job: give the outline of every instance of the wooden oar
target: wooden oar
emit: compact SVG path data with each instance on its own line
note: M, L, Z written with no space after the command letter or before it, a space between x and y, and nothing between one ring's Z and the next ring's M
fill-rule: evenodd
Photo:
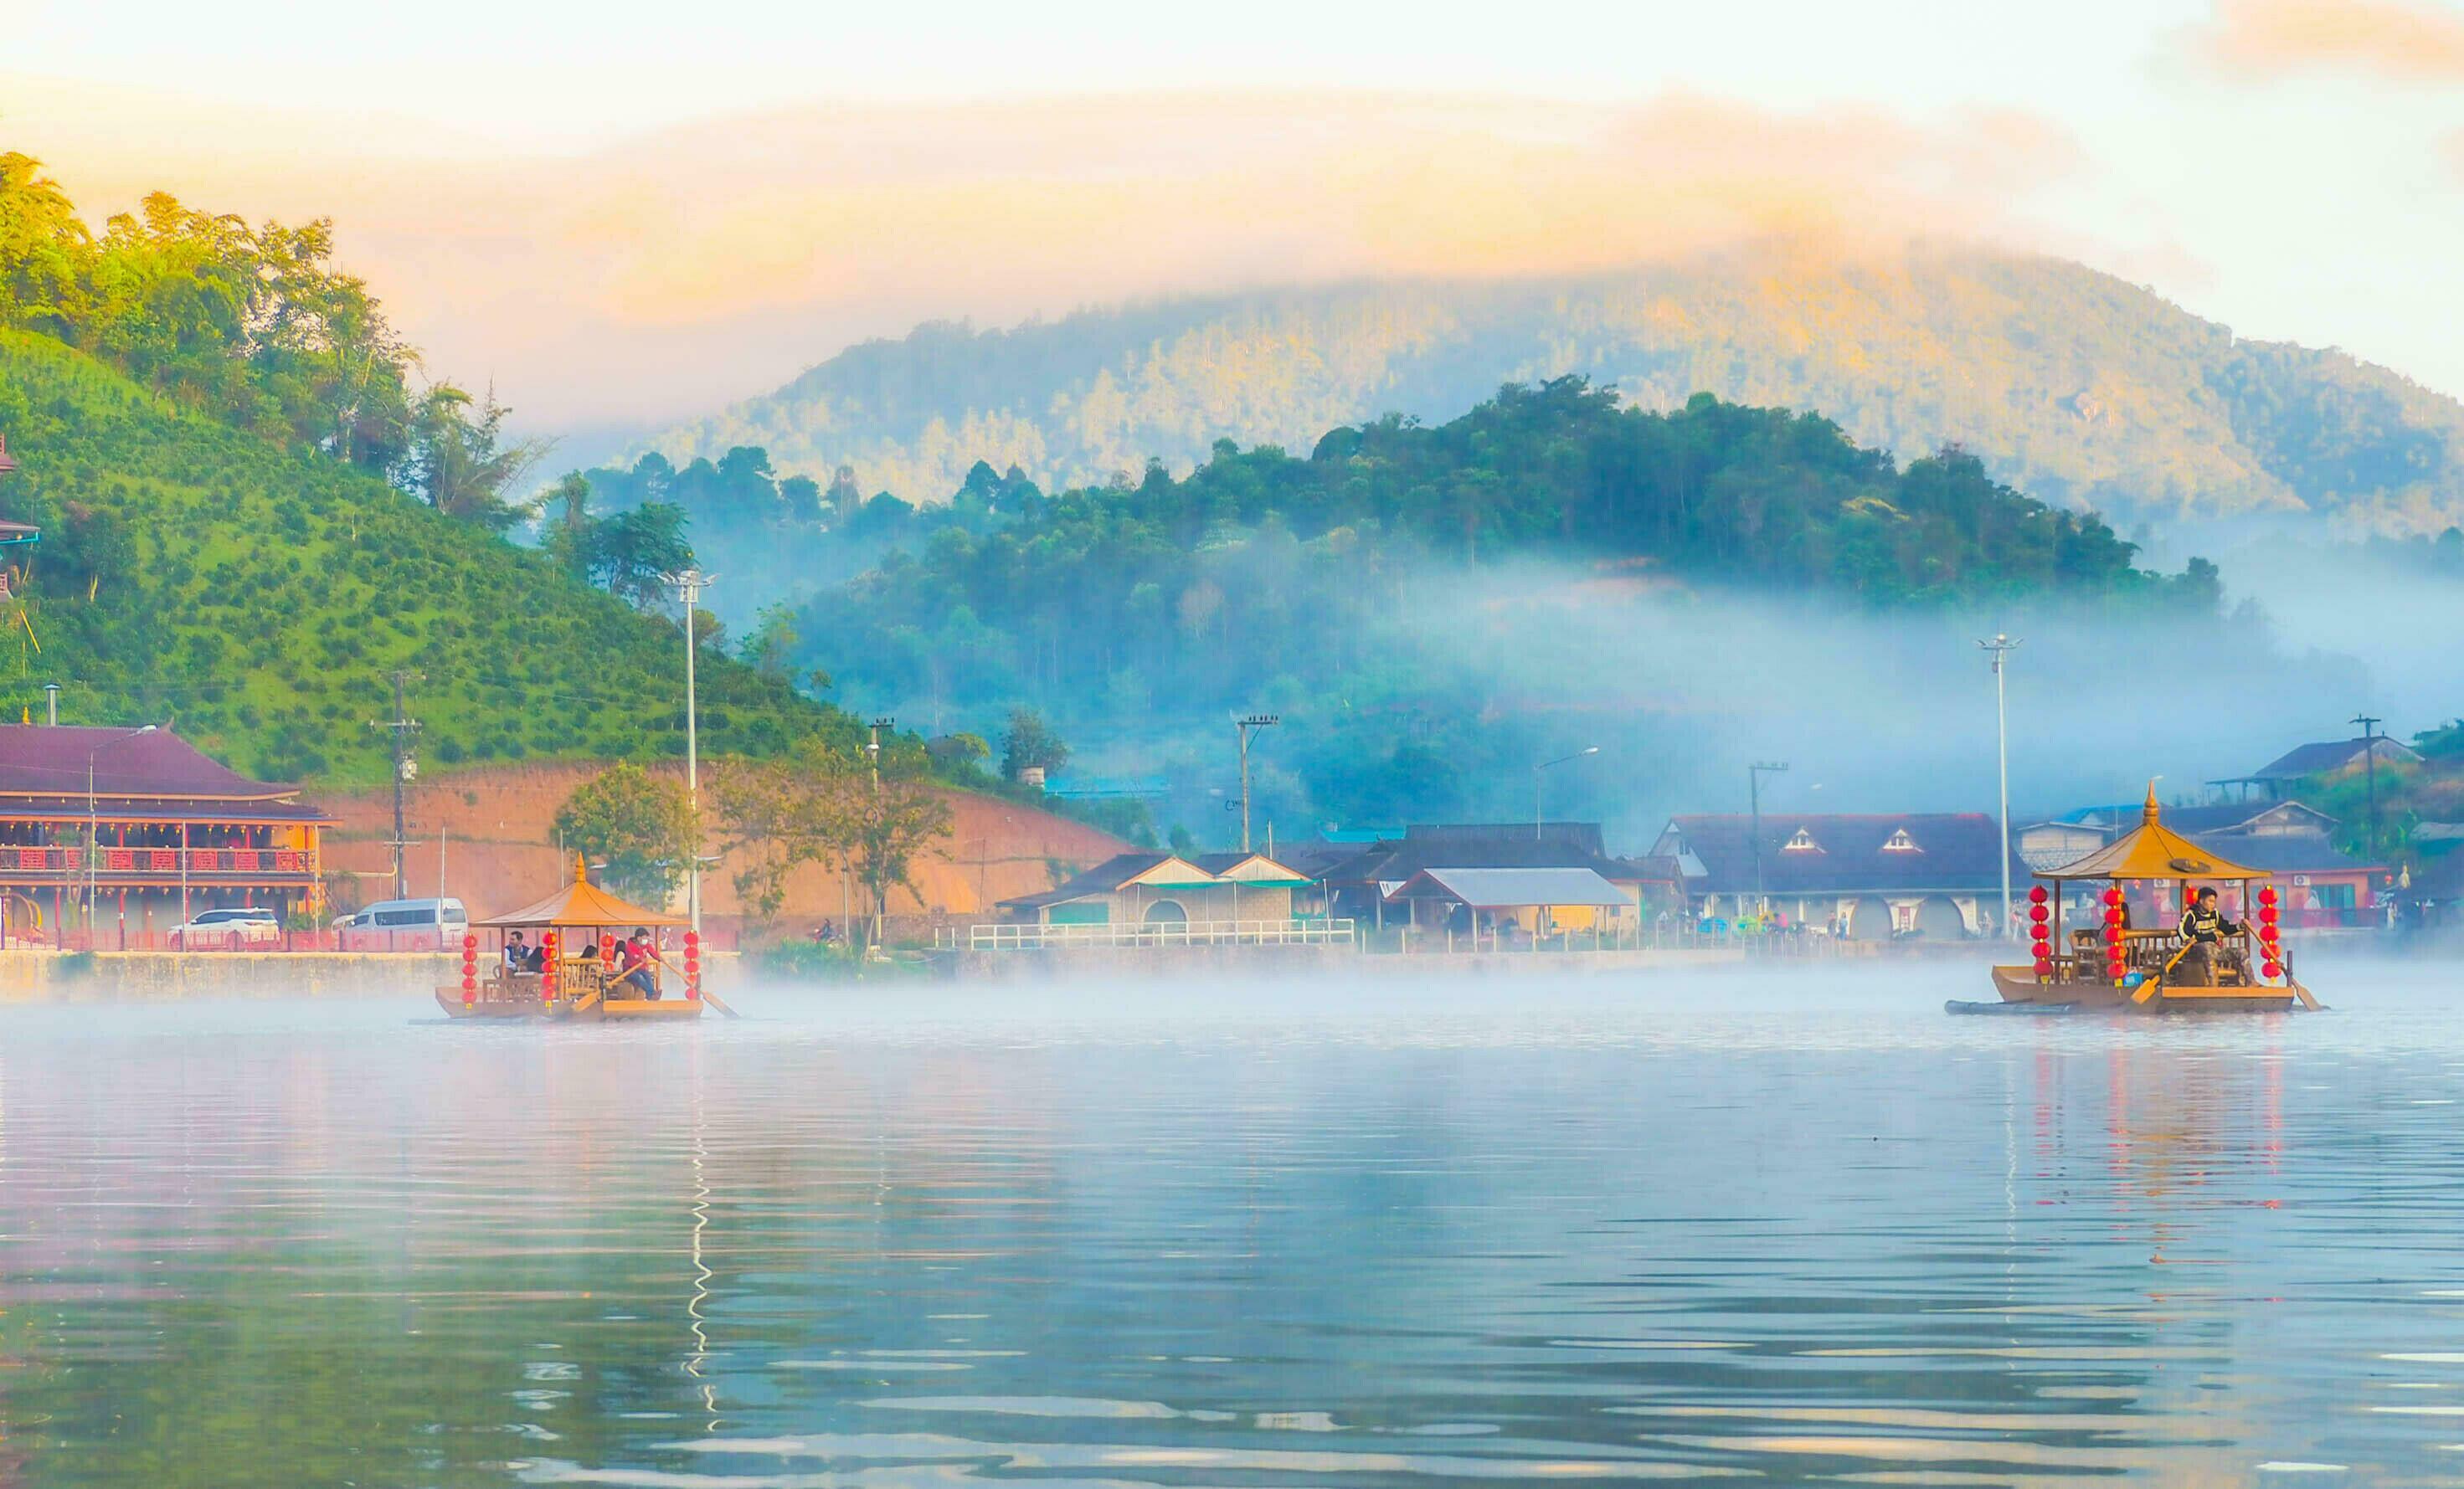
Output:
M741 1018L739 1015L726 1003L705 989L697 990L699 998L715 1008L728 1018ZM675 974L689 989L693 987L693 981L653 951L648 953L649 960Z

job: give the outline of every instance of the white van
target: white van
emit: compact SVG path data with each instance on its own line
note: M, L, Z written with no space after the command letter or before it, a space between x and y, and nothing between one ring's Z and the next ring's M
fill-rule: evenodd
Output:
M337 928L350 934L354 941L378 942L394 937L436 935L441 943L456 943L467 930L469 916L461 901L451 898L429 898L381 902L367 906L345 920Z

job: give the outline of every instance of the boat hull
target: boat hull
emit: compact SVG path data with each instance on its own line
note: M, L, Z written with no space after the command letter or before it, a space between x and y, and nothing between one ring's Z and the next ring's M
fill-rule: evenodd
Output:
M557 1021L671 1022L699 1018L704 1005L701 998L607 999L589 997L576 1002L479 998L465 1004L459 987L442 984L434 989L435 1001L448 1018L457 1019L517 1019L541 1018Z
M2078 1010L2146 1013L2280 1013L2292 1011L2305 999L2299 985L2240 987L2163 987L2143 1001L2136 998L2139 988L2123 989L2108 982L2039 981L2032 968L2024 966L1996 966L1991 969L1993 986L2006 1003L2069 1006Z

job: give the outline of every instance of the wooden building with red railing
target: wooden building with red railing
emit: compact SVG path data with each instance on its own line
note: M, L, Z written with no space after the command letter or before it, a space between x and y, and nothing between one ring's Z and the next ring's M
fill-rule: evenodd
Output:
M167 729L0 724L0 895L11 943L148 944L209 908L264 907L282 916L322 917L321 832L331 820L300 799L297 786L252 780L217 762Z

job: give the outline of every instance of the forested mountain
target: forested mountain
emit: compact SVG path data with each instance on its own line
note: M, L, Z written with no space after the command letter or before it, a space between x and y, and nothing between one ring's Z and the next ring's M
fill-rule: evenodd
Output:
M1634 695L1617 654L1699 649L1719 610L1705 596L1786 597L1808 630L1840 629L1842 616L1947 618L1978 607L2075 610L2162 626L2214 618L2216 571L2200 560L2171 578L2135 567L2134 550L2096 518L2056 510L1994 482L1974 458L1952 449L1901 466L1818 417L1697 399L1669 414L1620 407L1616 395L1571 379L1514 387L1439 427L1391 418L1325 433L1306 456L1222 444L1187 478L1152 464L1139 483L1045 493L979 464L951 500L918 509L882 497L827 525L781 511L773 533L824 569L843 564L840 548L885 557L768 627L805 665L829 669L849 703L896 711L907 725L986 732L1021 705L1042 710L1087 744L1089 764L1147 774L1203 756L1228 710L1277 709L1295 726L1269 790L1286 808L1341 821L1488 810L1571 711L1625 738L1704 700ZM1737 684L1778 687L1801 649L1793 643Z
M0 428L20 470L0 483L0 515L44 528L0 613L0 709L41 712L41 684L61 682L66 721L165 721L238 767L278 778L384 779L385 740L366 723L390 709L390 671L411 670L422 757L433 762L583 755L641 758L683 751L682 637L676 626L574 580L552 559L444 513L353 466L188 410L50 338L0 329ZM713 656L701 671L703 748L764 753L817 730L855 736L847 716L796 695L782 681Z
M2433 533L2464 515L2464 405L2338 352L2243 340L2141 288L2068 261L1943 249L1847 263L1777 252L1574 279L1354 285L1237 295L1096 310L994 332L943 323L844 351L779 390L646 442L680 465L740 446L764 448L781 471L921 501L940 498L980 459L1055 489L1136 474L1151 454L1184 471L1221 439L1306 448L1322 430L1395 412L1435 422L1459 415L1502 383L1579 374L1644 407L1675 407L1700 390L1735 402L1822 411L1859 443L1913 458L1953 442L1978 454L1994 476L2057 504L2093 508L2125 528L2195 515L2318 513L2341 530Z

